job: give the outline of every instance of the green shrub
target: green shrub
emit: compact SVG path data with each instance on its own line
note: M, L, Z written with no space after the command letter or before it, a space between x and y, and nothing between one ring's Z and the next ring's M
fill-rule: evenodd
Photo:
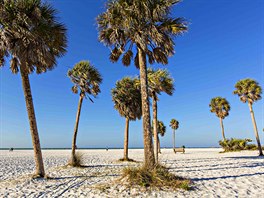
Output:
M232 139L227 139L219 141L219 145L224 149L224 152L238 151L245 150L256 150L257 148L257 146L253 144L248 144L248 143L253 141L250 139L242 139L230 138Z
M246 150L256 150L257 148L258 147L254 144L249 144L245 146Z

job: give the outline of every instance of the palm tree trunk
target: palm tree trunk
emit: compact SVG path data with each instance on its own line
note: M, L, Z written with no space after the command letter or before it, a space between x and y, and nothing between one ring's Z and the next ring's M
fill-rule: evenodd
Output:
M173 150L175 153L175 129L173 129Z
M129 135L129 118L126 118L126 123L124 135L124 160L128 160L128 149Z
M72 144L71 162L72 165L76 164L75 163L75 157L76 143L78 128L80 116L83 99L83 97L84 96L80 95L78 106L78 108L76 118L75 126L73 135Z
M32 143L34 152L34 158L36 167L36 171L35 176L40 177L44 177L45 175L44 166L43 162L41 149L39 137L38 132L36 119L33 102L31 91L30 83L28 75L26 71L25 70L25 64L22 64L20 68L20 70L22 81L23 88L26 104L26 105L28 116L30 126L30 130L32 139Z
M155 160L157 164L158 161L158 138L157 123L157 98L154 92L153 94L152 102L153 118L153 128L154 142L154 146Z
M142 101L142 110L143 122L144 150L144 165L150 170L154 168L155 164L155 160L153 147L152 138L151 128L150 119L150 113L149 102L148 91L147 70L146 59L146 55L140 47L138 47L139 58L140 74L141 93Z
M223 140L225 140L224 127L223 123L223 119L221 118L220 117L220 122L222 133Z
M159 135L158 137L158 153L162 154L161 153L160 142Z
M259 152L259 156L263 156L263 154L260 141L258 133L257 125L255 119L254 112L252 106L252 104L250 103L248 103L249 107L252 120L252 121L254 128L255 135L256 139Z

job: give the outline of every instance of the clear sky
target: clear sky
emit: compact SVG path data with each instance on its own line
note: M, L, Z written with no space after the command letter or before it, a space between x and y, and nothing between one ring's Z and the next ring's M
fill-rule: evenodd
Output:
M221 138L219 119L209 111L208 105L212 97L219 96L226 97L231 105L230 115L224 121L226 132L226 137L247 138L255 139L250 114L247 104L240 102L238 97L232 94L236 81L248 77L256 79L264 89L264 0L185 0L174 8L172 14L176 17L184 17L190 22L188 34L176 38L176 54L170 58L167 66L157 65L153 68L167 68L175 80L175 92L173 96L161 95L158 104L158 119L163 121L167 127L167 133L161 139L161 146L170 147L172 143L172 132L169 126L170 119L175 118L180 122L180 126L176 133L176 145L193 147L208 146L218 146L218 142ZM70 147L79 97L71 92L72 84L66 74L69 68L81 60L89 60L101 73L103 77L102 92L93 104L87 99L83 103L77 140L77 147L122 147L125 121L114 108L111 99L110 90L115 86L115 82L125 76L136 76L140 72L132 65L128 68L119 63L111 63L108 58L110 50L98 41L98 35L95 17L104 10L104 0L48 0L59 12L58 16L68 29L68 53L58 61L57 67L52 71L40 75L32 74L30 78L40 138L42 147ZM20 74L12 75L8 64L0 70L0 113L0 147L32 147L28 121ZM142 121L137 121L130 124L129 147L143 147ZM264 126L264 104L263 99L254 104L255 115L262 143L264 145L264 136L262 130Z

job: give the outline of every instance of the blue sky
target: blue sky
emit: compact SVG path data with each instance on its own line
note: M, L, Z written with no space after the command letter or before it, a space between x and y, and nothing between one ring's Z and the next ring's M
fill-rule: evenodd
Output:
M233 96L234 85L238 80L248 77L255 79L264 87L264 11L264 1L260 0L185 0L174 8L172 14L177 17L185 17L190 23L188 33L175 39L176 45L176 54L170 58L167 66L157 65L153 68L167 68L175 80L175 92L173 96L161 95L158 105L158 118L164 122L167 127L167 133L161 139L161 146L170 147L172 143L172 132L169 126L170 119L175 118L180 121L180 126L176 133L176 146L184 145L190 147L211 146L218 146L218 142L221 138L219 120L214 114L210 113L208 105L212 97L219 96L226 97L231 105L230 115L224 121L226 132L226 137L249 138L255 140L252 124L247 104L241 103L237 96ZM136 76L139 72L134 66L124 67L120 62L112 64L108 59L109 49L99 42L95 19L98 14L104 11L104 0L66 0L62 1L48 0L59 12L58 16L68 29L68 53L58 61L57 67L52 71L39 75L34 74L30 76L31 84L41 143L42 147L70 147L76 115L78 96L71 92L71 83L66 74L68 69L81 60L89 60L101 73L103 77L102 91L93 105L89 100L85 100L83 104L77 140L78 147L122 147L125 122L113 108L113 104L111 100L110 90L115 86L115 82L125 76ZM7 64L0 72L0 147L32 147L27 116L20 75L11 74ZM142 124L140 120L130 124L130 147L142 147L143 143ZM260 100L253 106L261 140L264 145L262 128L264 128L264 100Z

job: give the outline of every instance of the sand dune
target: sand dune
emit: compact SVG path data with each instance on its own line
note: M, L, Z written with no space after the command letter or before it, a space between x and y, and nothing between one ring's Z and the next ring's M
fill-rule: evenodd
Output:
M122 168L128 165L138 165L138 163L121 163L116 160L122 157L123 150L80 150L84 155L84 161L85 167L81 168L74 168L64 167L70 154L70 150L44 150L43 154L46 171L51 178L47 180L41 179L32 180L29 176L34 170L33 151L27 150L15 150L14 152L0 151L0 197L103 197L229 197L262 197L264 194L264 158L257 157L257 151L250 151L220 154L221 149L186 149L186 154L174 154L171 149L162 149L161 162L169 167L171 171L177 175L190 178L193 182L194 189L190 191L180 190L176 192L160 191L151 193L136 189L129 189L124 186L112 184L120 176ZM129 157L141 162L143 159L143 149L131 149L129 152ZM111 184L107 189L104 184Z

